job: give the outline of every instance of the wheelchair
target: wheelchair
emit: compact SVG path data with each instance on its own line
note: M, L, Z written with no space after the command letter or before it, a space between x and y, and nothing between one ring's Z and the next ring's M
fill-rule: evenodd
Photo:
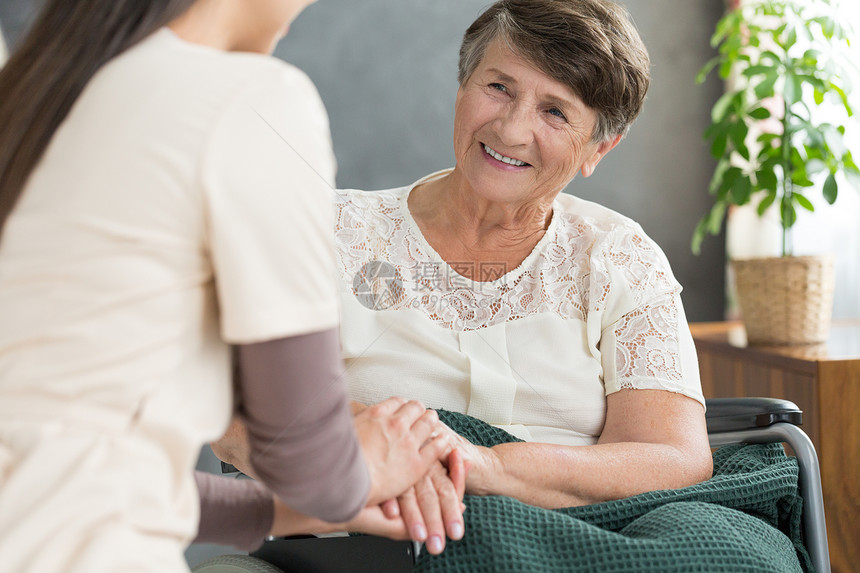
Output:
M801 429L802 411L791 401L769 398L720 398L707 400L706 420L711 447L749 443L786 443L795 454L800 471L799 486L803 504L803 538L816 573L831 573L818 457L810 439ZM408 573L412 570L421 545L410 541L394 541L376 536L324 537L307 536L300 538L268 539L259 550L249 555L226 555L207 560L192 569L192 573L332 573L339 572L362 573ZM227 464L221 464L226 473L236 470Z

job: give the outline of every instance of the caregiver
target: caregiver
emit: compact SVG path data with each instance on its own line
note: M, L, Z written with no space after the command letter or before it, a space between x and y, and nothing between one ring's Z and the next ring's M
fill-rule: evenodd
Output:
M205 504L228 504L242 531L224 532L221 523L203 530L242 546L254 547L296 512L339 523L406 491L451 448L437 435L438 417L419 403L390 399L353 418L348 405L339 350L330 193L335 168L326 114L311 82L300 72L268 55L309 0L51 0L0 74L0 552L3 571L184 571L183 548L196 532L199 504L192 470L201 445L220 436L235 409L249 429L254 469L267 487L199 476ZM237 345L240 377L233 396L230 345Z

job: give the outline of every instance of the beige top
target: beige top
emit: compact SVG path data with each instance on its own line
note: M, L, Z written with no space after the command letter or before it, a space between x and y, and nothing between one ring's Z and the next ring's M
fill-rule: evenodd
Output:
M330 191L335 169L325 111L311 81L298 70L267 56L232 54L186 43L165 28L104 67L87 87L56 134L7 224L0 249L0 571L185 571L182 548L196 531L197 501L192 472L201 444L221 436L233 409L228 343L247 343L319 331L337 326L338 316L331 229Z
M625 389L661 389L683 394L703 403L696 354L680 298L681 290L663 253L632 220L601 206L563 193L555 200L550 227L536 247L516 269L490 264L458 274L461 263L443 260L427 242L409 212L406 198L417 184L446 174L442 171L404 188L373 192L345 190L337 193L336 243L342 292L342 339L353 399L370 404L395 394L423 401L428 406L470 414L527 440L572 445L595 444L605 421L606 395ZM481 282L466 279L462 274L481 277Z

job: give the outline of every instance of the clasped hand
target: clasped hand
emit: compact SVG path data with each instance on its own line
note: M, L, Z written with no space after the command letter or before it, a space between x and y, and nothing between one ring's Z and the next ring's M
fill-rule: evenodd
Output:
M444 550L446 535L453 540L462 538L464 529L462 500L466 486L467 471L471 462L462 454L467 443L440 422L435 411L427 409L418 402L394 397L369 407L353 401L352 406L357 436L370 473L371 487L365 509L349 523L332 524L301 514L275 499L275 518L270 534L276 536L343 531L355 531L398 539L410 539L427 543L427 550L434 555ZM246 430L242 422L236 419L223 438L211 446L219 458L234 465L249 476L254 476Z
M459 450L452 447L452 433L439 420L435 411L425 409L420 403L393 398L362 410L355 417L356 428L370 469L372 486L368 507L354 520L348 524L348 528L396 538L425 542L428 552L439 555L444 549L446 536L455 540L462 538L464 530L462 499L465 491L466 469L463 457Z

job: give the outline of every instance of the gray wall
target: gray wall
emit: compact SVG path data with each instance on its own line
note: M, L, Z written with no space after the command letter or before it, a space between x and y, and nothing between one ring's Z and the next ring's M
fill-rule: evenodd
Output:
M41 4L42 0L0 0L0 28L2 28L7 45L10 49L14 47L27 26L34 16L36 11Z
M489 0L322 0L305 10L276 54L304 69L316 83L330 115L335 150L339 163L338 186L373 189L404 185L430 172L453 165L451 146L457 51L462 33ZM604 204L635 219L663 247L681 284L688 317L690 321L722 320L724 304L724 241L710 237L701 256L693 257L688 246L697 220L710 207L707 186L713 165L701 136L706 126L710 107L722 88L716 80L704 86L694 85L695 72L712 54L707 41L724 4L719 0L626 0L628 6L652 55L653 81L645 109L625 141L605 158L591 179L576 179L567 191ZM0 17L10 46L14 46L33 11L36 0L0 0Z
M303 68L316 83L329 111L336 155L339 161L338 186L372 189L400 186L453 163L451 144L458 44L465 28L489 2L485 0L363 0L358 10L354 0L323 0L305 10L277 51L277 55ZM689 244L696 221L710 208L707 186L714 166L701 135L707 125L710 107L723 89L717 81L698 87L693 81L698 69L712 54L707 42L724 4L719 0L626 0L653 59L653 82L645 108L626 140L604 159L591 179L576 178L566 191L606 205L635 219L663 247L684 290L683 298L690 321L722 320L724 304L724 248L721 238L709 238L700 257L691 255Z

